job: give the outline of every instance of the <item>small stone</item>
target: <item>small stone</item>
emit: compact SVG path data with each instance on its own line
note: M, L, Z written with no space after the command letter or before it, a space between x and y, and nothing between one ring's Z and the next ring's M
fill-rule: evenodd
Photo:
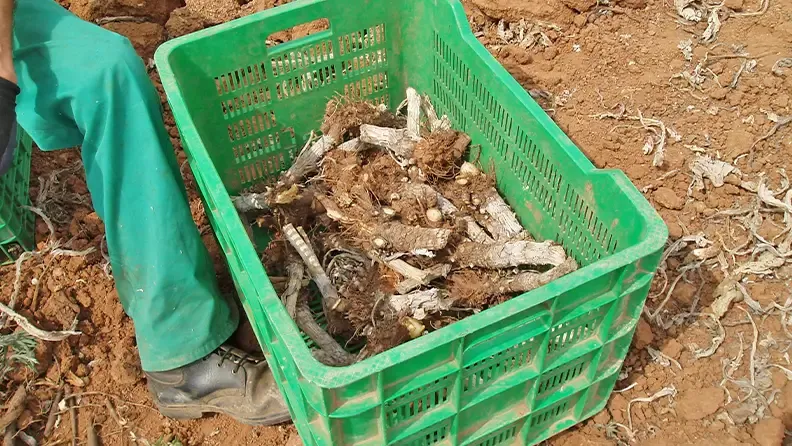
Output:
M771 416L775 418L782 419L785 417L785 413L783 409L779 408L777 405L773 404L770 407L770 412Z
M766 216L762 222L758 231L757 230L758 234L767 240L772 240L782 233L784 229L774 222L772 216Z
M718 432L722 431L725 427L725 426L722 422L718 421L715 421L709 425L709 429L714 432Z
M786 94L782 93L775 96L775 98L773 101L773 105L777 105L776 106L781 108L785 108L789 105L790 101L790 98L788 94Z
M554 59L556 58L558 54L558 49L553 46L549 46L551 47L546 48L543 54L544 58L549 61Z
M724 5L725 7L735 11L740 11L743 9L744 5L744 0L725 0Z
M387 241L381 238L375 238L373 241L374 246L378 248L384 248L386 245L387 247Z
M713 89L710 93L710 97L717 100L721 100L725 99L729 91L729 88L725 87L721 88L717 88Z
M626 410L628 403L627 399L620 393L612 395L609 405L611 413L615 422L622 423L626 420Z
M460 178L455 181L458 185L463 186L464 186L468 185L469 181L467 178Z
M85 364L79 363L76 368L75 373L77 376L82 378L88 376L89 371L87 366Z
M594 423L602 425L606 425L611 419L611 417L606 408L595 415L592 419Z
M652 343L654 339L654 336L650 325L642 317L638 323L634 337L634 341L635 348L639 350L644 348Z
M665 187L659 187L654 193L654 198L657 203L664 207L668 209L677 210L681 210L684 205L684 200L675 193L672 189Z
M562 0L563 4L573 10L579 13L582 13L587 11L597 4L597 0Z
M688 306L692 305L693 301L698 290L698 286L682 281L680 281L674 289L673 294L673 299L680 304L684 306Z
M781 446L784 439L784 425L781 420L774 418L769 418L761 421L754 426L753 435L754 440L761 446Z
M464 178L468 178L476 176L480 174L480 170L473 164L469 162L464 162L460 168L459 177Z
M529 53L526 51L522 51L518 52L514 55L516 62L520 64L521 65L527 65L532 63L533 61L533 56Z
M723 404L724 400L724 394L722 389L718 387L712 387L701 389L694 389L683 392L676 398L676 408L678 416L689 421L700 420L716 413Z
M190 9L201 18L209 25L213 25L222 23L238 18L242 11L240 4L237 0L184 0L185 6Z
M774 75L770 74L768 74L762 79L762 83L765 87L770 89L778 87L781 81L781 80Z
M666 221L666 224L669 230L669 236L673 239L677 239L681 238L684 234L683 229L679 223L675 221Z
M582 28L587 22L587 14L580 14L575 17L575 18L573 22L578 28Z
M443 217L441 211L435 208L431 208L426 211L426 217L428 221L434 223L438 223L442 221Z
M189 34L200 30L207 26L206 24L200 16L187 7L182 7L175 10L171 13L170 17L165 25L169 37L174 38Z
M788 429L792 429L792 380L783 387L780 395L777 400L778 405L781 406L786 414L783 420L784 424Z
M683 350L683 345L676 340L676 339L671 338L665 345L662 349L662 353L674 359L679 359L680 355Z
M648 5L648 0L620 0L618 3L619 5L627 8L636 9L645 9Z

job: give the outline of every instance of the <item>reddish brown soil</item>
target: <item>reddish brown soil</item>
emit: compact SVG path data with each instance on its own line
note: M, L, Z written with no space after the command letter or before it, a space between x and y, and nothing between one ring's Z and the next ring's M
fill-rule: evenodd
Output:
M678 24L670 1L621 0L610 13L591 12L594 1L467 0L473 27L490 26L481 38L521 84L542 100L556 121L597 167L622 169L656 207L671 230L671 239L702 232L710 241L723 237L730 249L746 240L745 230L710 217L718 211L754 202L756 195L731 185L687 195L694 145L737 165L747 175L765 172L772 188L780 187L779 168L787 168L792 150L792 127L781 128L773 137L758 145L753 162L739 157L773 127L764 110L791 115L792 69L780 76L770 73L776 59L792 56L792 5L783 0L770 0L766 13L753 17L731 17L725 20L711 54L730 54L732 45L742 45L758 62L755 71L743 73L735 89L719 88L712 75L724 86L729 85L743 60L728 58L715 60L697 98L668 80L683 70L690 70L705 56L706 46L698 45L688 63L677 46L681 41L701 34L706 24L694 26ZM784 427L792 429L792 387L780 368L766 369L767 384L777 392L760 419L734 423L722 415L735 409L744 395L733 385L721 387L724 361L743 355L742 364L731 373L737 379L750 380L753 331L745 313L734 307L724 316L725 341L711 358L694 359L690 345L708 346L713 334L703 320L689 320L666 329L642 319L617 388L630 390L613 394L605 411L546 442L555 446L625 444L626 430L612 423L628 425L628 403L673 385L678 394L649 403L635 402L630 409L637 445L780 445ZM219 415L188 423L165 419L153 409L136 358L132 322L124 315L98 253L82 259L28 260L23 278L20 311L46 328L65 328L77 314L83 335L39 347L39 372L19 424L32 433L40 432L57 384L67 378L76 391L106 392L126 401L115 400L118 411L134 428L137 435L152 442L161 436L175 436L185 444L284 445L294 433L293 427L250 428ZM618 104L663 121L683 136L680 142L668 141L664 166L656 169L641 151L648 133L633 122L617 122L595 118ZM672 290L664 319L687 310L698 299L698 308L707 308L723 275L718 267L691 273ZM165 24L171 11L183 5L158 2L91 2L72 0L72 9L91 18L130 15L149 18L152 23ZM492 19L554 22L560 28L545 31L553 45L526 50L500 45L493 31ZM765 316L753 316L758 328L757 356L791 369L783 353L789 344L777 310ZM72 248L100 247L102 228L88 206L76 205L76 217L57 227L59 238L73 239ZM108 416L102 396L87 396L80 399L79 427L82 440L90 418L97 423L105 444L123 444L118 424ZM773 302L782 305L789 295L790 267L782 266L770 277L750 276L746 289L764 308ZM259 0L240 6L193 8L208 24L275 5L274 0ZM42 155L36 152L33 178L69 165L79 158L75 151ZM758 232L767 239L779 234L784 222L780 215L765 220ZM222 283L231 287L216 245L207 228L204 239L214 255ZM185 175L199 225L208 228L187 166ZM0 268L0 295L9 296L14 274L13 267ZM646 306L652 311L664 299L662 278L658 278ZM677 278L676 268L685 262L690 248L668 261L669 281ZM63 418L51 440L70 440L69 419ZM726 5L735 10L755 11L760 3L729 0ZM679 366L651 360L649 347L678 362ZM180 161L184 161L171 116L166 118ZM34 294L33 277L40 278L38 309L31 309ZM69 190L85 195L85 184L71 178ZM135 42L142 37L131 27L122 27ZM44 244L46 227L39 223L37 233ZM15 375L16 382L33 378L29 373ZM250 334L241 334L241 342L251 344Z

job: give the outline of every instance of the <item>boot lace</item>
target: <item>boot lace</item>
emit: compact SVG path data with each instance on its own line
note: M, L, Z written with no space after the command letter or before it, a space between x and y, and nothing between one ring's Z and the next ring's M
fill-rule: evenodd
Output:
M221 368L225 361L231 361L235 366L231 373L237 374L238 370L248 363L256 363L257 361L248 354L243 352L239 353L233 350L222 347L219 347L214 353L220 356L217 366Z

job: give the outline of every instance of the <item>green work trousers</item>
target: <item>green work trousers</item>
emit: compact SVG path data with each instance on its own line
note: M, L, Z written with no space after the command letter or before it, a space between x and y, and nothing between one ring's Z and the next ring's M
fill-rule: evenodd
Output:
M81 146L88 187L95 210L105 224L108 247L118 295L126 312L133 319L143 370L152 372L174 369L204 357L231 336L238 323L238 312L219 293L211 260L192 219L184 186L168 134L164 126L160 101L142 62L126 38L80 19L51 0L18 0L14 16L13 43L15 66L21 90L17 106L18 122L44 151Z

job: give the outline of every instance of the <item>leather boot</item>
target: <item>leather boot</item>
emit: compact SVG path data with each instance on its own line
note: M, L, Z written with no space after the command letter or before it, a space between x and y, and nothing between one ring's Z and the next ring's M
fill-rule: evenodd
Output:
M232 417L243 423L253 425L272 425L290 421L290 416L273 376L264 358L256 358L238 349L224 345L200 360L177 369L163 372L146 372L149 389L153 395L154 401L162 414L167 417L177 419L196 419L207 413L222 413Z

